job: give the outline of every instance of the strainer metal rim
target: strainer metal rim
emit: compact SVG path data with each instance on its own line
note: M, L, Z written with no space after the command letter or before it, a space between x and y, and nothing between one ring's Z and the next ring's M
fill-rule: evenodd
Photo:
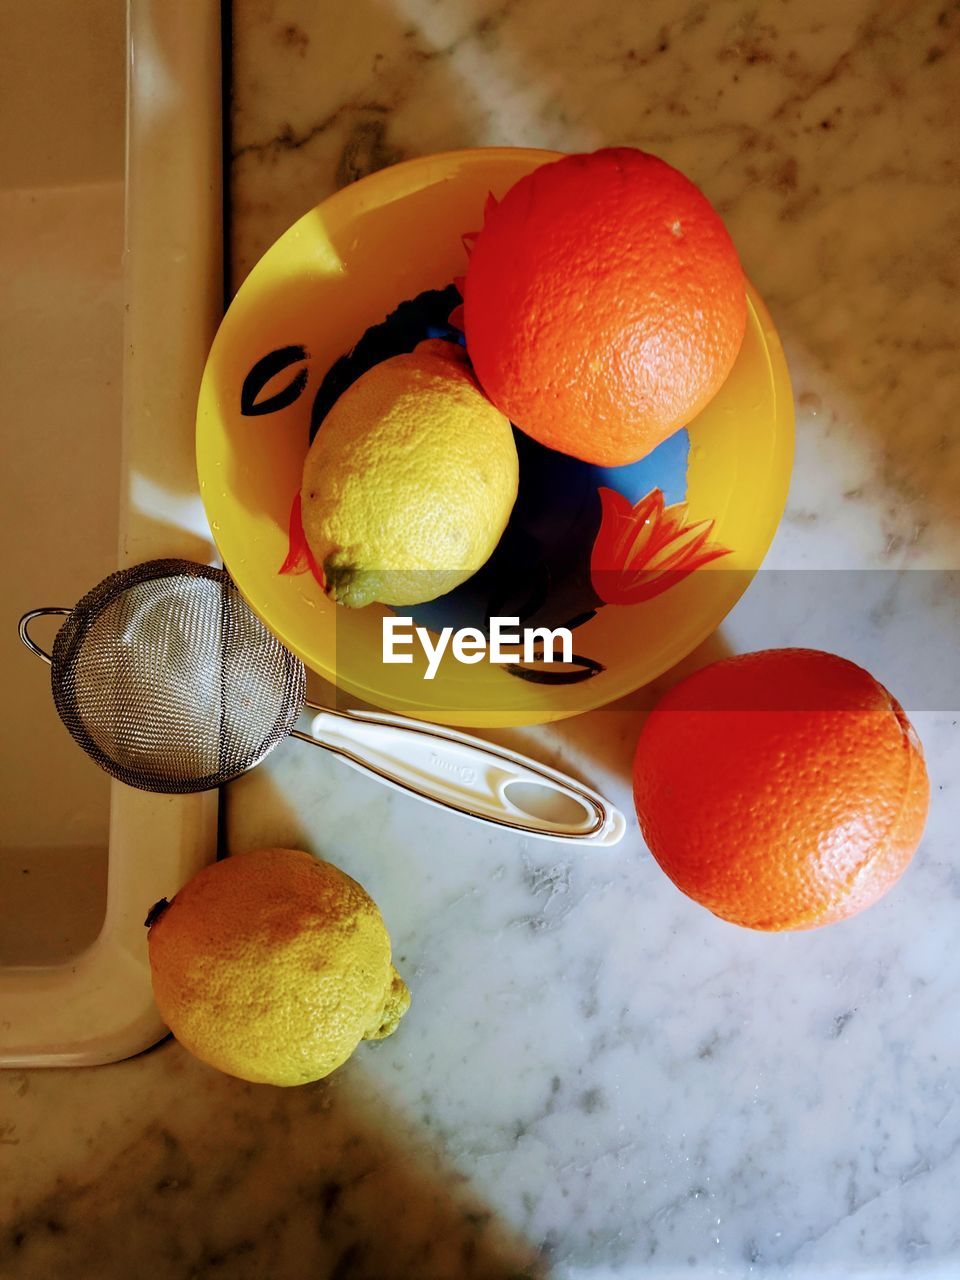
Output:
M306 673L304 665L252 611L226 569L177 558L161 558L117 570L92 588L72 607L56 635L50 656L51 693L59 717L76 742L94 762L112 777L126 785L157 794L185 794L215 789L240 776L260 763L289 735L303 708L306 689ZM66 677L77 658L84 639L97 618L124 593L140 584L174 577L202 578L219 584L235 593L237 602L266 630L282 653L291 683L290 713L279 715L265 736L263 749L235 771L219 771L191 780L175 779L138 769L137 774L114 761L87 731L75 695L71 696L73 682Z

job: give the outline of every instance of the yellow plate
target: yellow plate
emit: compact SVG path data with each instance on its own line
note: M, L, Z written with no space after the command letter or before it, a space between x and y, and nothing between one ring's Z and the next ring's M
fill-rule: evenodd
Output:
M480 227L487 193L500 197L528 171L558 156L547 151L501 148L448 153L410 161L372 175L323 201L279 238L244 281L220 326L204 371L197 416L197 462L202 495L217 547L243 595L268 627L310 667L350 694L395 711L440 722L485 726L539 723L584 712L638 689L684 657L718 626L747 586L769 546L785 506L793 452L793 403L784 355L768 312L751 286L745 340L734 369L718 395L689 427L688 520L714 519L713 538L731 551L646 603L606 607L574 633L574 649L604 668L589 680L563 685L532 684L491 663L465 667L447 654L434 681L424 680L425 660L408 666L382 664L381 607L352 611L332 605L310 575L279 575L287 551L289 514L307 449L312 398L330 364L402 301L428 288L442 288L466 269L461 233ZM253 365L271 351L301 345L307 357L275 375L260 399L274 397L299 372L309 379L303 394L278 411L253 417L241 413L241 387Z

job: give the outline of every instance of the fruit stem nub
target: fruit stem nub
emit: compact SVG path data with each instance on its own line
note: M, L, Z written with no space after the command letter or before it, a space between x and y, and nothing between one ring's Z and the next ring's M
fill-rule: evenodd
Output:
M144 921L144 926L149 929L154 925L165 912L170 904L164 896L150 908Z

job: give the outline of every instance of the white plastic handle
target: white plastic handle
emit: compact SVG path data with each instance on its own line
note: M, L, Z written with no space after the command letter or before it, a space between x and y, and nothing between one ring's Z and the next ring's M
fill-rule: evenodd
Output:
M384 713L325 709L307 704L315 712L308 734L295 729L292 735L330 750L355 769L426 802L535 837L605 847L619 843L627 827L622 813L596 792L560 772L501 747L445 727L434 726Z

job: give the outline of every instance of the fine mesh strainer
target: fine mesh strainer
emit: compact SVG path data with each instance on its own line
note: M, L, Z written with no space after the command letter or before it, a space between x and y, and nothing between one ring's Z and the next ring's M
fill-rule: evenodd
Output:
M305 700L305 668L250 611L226 572L184 560L157 560L115 573L91 590L73 609L41 608L25 614L18 625L22 641L50 666L53 697L59 715L76 742L111 776L129 785L153 792L184 793L219 787L255 766L287 735L327 748L353 767L429 803L534 836L607 846L619 842L625 830L624 816L603 797L572 778L508 750L458 732L383 713L326 709ZM48 614L67 615L49 655L28 634L32 620ZM307 732L294 727L305 708L314 713Z

